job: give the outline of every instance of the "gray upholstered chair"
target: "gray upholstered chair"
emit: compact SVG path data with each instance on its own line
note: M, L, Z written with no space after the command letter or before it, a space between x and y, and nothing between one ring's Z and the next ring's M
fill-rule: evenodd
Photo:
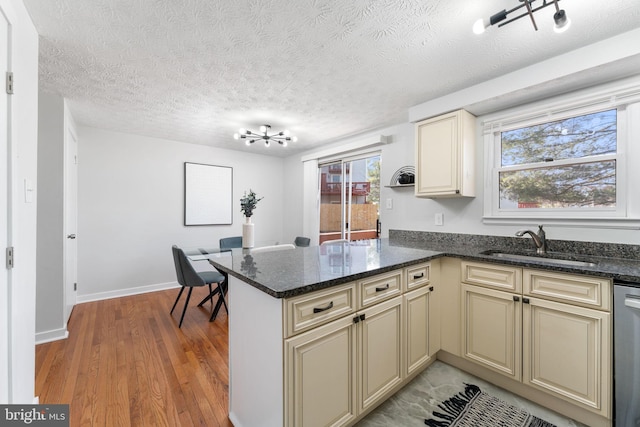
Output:
M294 243L296 246L301 247L308 247L310 244L310 238L298 236L298 237L295 238Z
M224 297L223 286L225 280L225 276L218 272L211 271L197 272L195 270L187 258L183 250L173 244L172 250L176 272L177 280L181 287L180 291L172 307L170 314L172 314L185 288L189 288L185 303L180 320L179 329L182 324L190 298L192 293L193 287L208 285L209 289L210 295L214 294L211 284L216 283L218 287L216 290L228 314L228 308Z
M236 236L232 237L224 238L219 239L219 246L221 250L228 249L238 248L242 248L242 237L240 236Z

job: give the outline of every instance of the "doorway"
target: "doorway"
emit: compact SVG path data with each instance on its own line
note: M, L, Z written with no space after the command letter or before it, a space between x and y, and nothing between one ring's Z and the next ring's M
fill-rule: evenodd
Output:
M380 153L371 153L363 156L342 159L320 164L319 169L320 204L319 209L320 226L319 233L319 243L332 240L345 239L350 241L375 238L379 237L380 225L379 219L380 173L381 158Z

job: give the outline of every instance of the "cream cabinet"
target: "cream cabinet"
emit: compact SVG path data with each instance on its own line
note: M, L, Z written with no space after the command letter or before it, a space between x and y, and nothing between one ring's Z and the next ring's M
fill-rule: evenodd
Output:
M416 196L429 198L444 197L475 197L475 117L464 110L459 110L416 123L416 142L415 147L416 180L414 190Z
M406 351L405 356L405 376L409 376L425 367L437 350L430 345L430 330L432 326L429 318L430 316L431 294L434 289L434 286L424 286L407 293L403 295L405 312Z
M345 317L333 322L292 338L285 342L286 352L285 415L285 424L289 426L335 426L346 425L357 416L356 391L356 333L351 317Z
M358 383L358 392L359 413L361 413L379 402L403 380L402 365L403 350L402 341L402 297L399 296L369 308L359 313L360 322L355 324L358 345L357 364L359 368Z
M608 279L535 270L524 269L523 326L523 383L583 406L607 418L611 417L611 325L610 302L611 284ZM533 296L545 294L545 299Z
M462 288L463 338L463 357L485 366L517 381L521 381L521 368L522 354L521 345L522 305L517 301L521 298L514 294L485 288L478 286L463 284Z
M318 291L284 300L284 426L336 426L351 425L388 397L429 364L437 348L430 344L430 303L434 288L430 281L431 263L423 263L367 278L351 283Z
M461 294L463 357L515 380L585 408L607 418L611 418L611 370L610 299L611 285L609 279L490 264L463 262Z

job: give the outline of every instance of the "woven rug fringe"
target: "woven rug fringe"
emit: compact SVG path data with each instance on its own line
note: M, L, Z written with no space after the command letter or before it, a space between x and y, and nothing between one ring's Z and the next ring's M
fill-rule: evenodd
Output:
M446 413L433 412L433 415L445 420L443 421L435 420L431 419L425 420L425 424L430 427L448 427L458 417L473 398L478 395L481 391L478 386L465 383L465 390L438 405L439 408Z

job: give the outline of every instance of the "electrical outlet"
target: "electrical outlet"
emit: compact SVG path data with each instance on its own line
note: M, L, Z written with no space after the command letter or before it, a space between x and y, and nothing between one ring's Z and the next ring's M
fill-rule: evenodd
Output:
M392 198L388 198L387 200L386 198L386 209L393 209L393 200Z
M443 226L443 221L444 221L443 217L443 213L436 213L434 218L434 222L436 226Z

